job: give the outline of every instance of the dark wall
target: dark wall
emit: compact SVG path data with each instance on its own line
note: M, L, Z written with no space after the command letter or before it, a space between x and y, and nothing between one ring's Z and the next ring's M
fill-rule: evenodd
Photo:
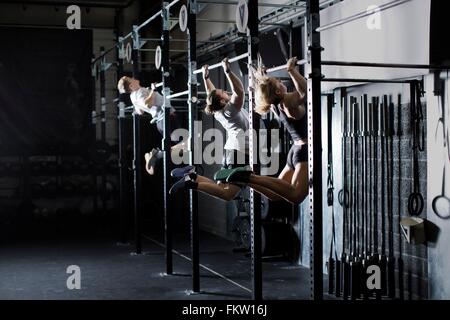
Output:
M450 9L450 3L447 1L431 0L431 10L430 33L430 64L439 64L443 63L448 64L450 61L450 44L447 40L445 30L448 30L449 26L448 17L448 13Z
M92 30L78 30L23 28L1 28L2 48L0 55L0 111L0 142L2 153L14 155L23 154L27 155L40 154L77 154L85 150L94 137L90 117L93 98L90 62L92 55Z

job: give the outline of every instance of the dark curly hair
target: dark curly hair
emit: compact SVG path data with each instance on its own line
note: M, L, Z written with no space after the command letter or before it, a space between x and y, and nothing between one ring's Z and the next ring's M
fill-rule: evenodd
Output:
M216 111L218 111L224 108L224 106L219 95L218 96L215 89L214 89L207 95L206 102L205 113L209 114L213 114Z

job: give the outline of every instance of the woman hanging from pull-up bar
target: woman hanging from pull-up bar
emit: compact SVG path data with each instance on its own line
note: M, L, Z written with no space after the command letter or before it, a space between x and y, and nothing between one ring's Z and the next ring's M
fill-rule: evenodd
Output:
M164 99L162 95L157 92L154 83L150 89L140 86L140 80L125 76L118 81L118 89L120 93L130 93L130 99L133 104L135 112L140 115L147 113L151 114L152 118L151 123L156 123L158 131L163 135L163 131L164 109L163 110ZM145 167L147 172L151 175L154 174L157 161L163 157L163 153L159 148L155 148L144 155L146 163ZM187 146L185 142L178 142L177 138L171 134L170 138L172 146L171 147L171 152L179 152L179 153L187 151ZM170 114L170 127L172 132L179 128L179 124L175 113L175 109L172 107Z
M279 118L291 136L293 143L287 157L287 163L278 178L256 175L246 167L237 168L227 175L226 182L233 183L245 184L252 188L256 191L265 195L272 200L277 200L284 199L295 204L301 203L306 197L308 192L308 162L307 139L307 110L305 106L307 85L305 78L296 70L297 59L294 57L287 62L286 68L296 88L295 92L287 92L287 88L280 80L273 77L268 77L262 69L254 73L255 79L255 98L256 102L255 111L261 114L267 113L270 109Z

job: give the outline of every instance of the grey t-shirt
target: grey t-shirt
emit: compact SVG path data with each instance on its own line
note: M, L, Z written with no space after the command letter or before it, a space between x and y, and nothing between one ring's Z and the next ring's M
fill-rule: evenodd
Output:
M245 134L249 127L248 117L248 113L243 107L239 110L235 105L230 102L221 110L214 112L214 117L222 126L226 130L227 134L227 138L224 149L229 150L237 150L248 154L248 134Z

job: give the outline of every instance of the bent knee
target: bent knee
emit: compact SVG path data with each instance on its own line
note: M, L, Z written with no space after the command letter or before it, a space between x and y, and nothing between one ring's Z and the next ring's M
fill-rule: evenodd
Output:
M296 204L300 204L304 201L307 196L308 192L308 190L305 191L307 192L301 192L296 194L292 200L293 204L298 205Z

